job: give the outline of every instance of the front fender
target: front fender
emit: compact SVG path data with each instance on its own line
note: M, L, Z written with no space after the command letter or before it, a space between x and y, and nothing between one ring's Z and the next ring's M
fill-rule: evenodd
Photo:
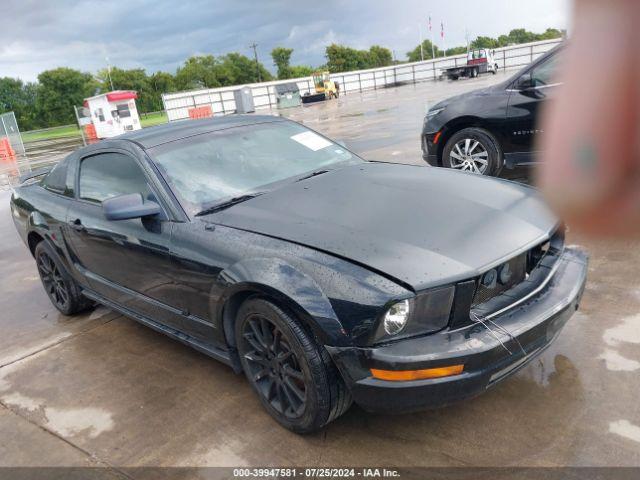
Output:
M328 298L319 286L312 278L281 259L277 258L248 258L240 261L220 272L220 277L227 286L222 295L221 307L226 304L228 299L239 292L252 291L272 296L286 303L314 333L322 343L333 345L349 345L349 340ZM222 311L218 311L218 318L222 318Z

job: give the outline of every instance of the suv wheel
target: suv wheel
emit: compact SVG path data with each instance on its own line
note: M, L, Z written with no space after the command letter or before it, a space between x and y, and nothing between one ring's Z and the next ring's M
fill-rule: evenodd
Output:
M316 342L293 318L271 302L258 298L248 299L240 308L236 323L236 335L238 351L244 372L266 410L283 426L297 433L306 433L319 429L345 412L351 404L351 397L342 379L325 349Z
M51 246L45 241L41 241L35 248L34 254L39 275L44 288L50 300L57 309L62 313L66 315L72 315L88 308L93 305L93 302L85 297L80 292L80 288L77 284L66 271L59 261Z
M444 167L460 170L483 175L498 175L501 169L502 154L498 143L492 135L487 131L483 129L473 127L464 129L454 134L447 142L444 148L442 162Z

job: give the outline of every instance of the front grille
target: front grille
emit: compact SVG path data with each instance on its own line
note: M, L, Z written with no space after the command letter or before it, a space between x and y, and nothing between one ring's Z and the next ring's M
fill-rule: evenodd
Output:
M472 307L482 304L508 290L525 280L527 272L527 264L528 252L526 252L484 273L480 277L477 281L477 285L472 302Z

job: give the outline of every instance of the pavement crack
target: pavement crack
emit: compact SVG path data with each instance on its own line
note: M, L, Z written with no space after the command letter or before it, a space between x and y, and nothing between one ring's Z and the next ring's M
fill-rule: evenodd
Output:
M6 367L24 360L40 353L54 347L59 345L67 341L77 337L91 332L101 327L110 323L114 320L122 316L117 314L114 317L100 323L100 324L83 331L69 335L57 341L50 344L46 345L27 354L0 365L0 369Z
M71 441L54 431L19 413L0 400L0 407L1 407L42 431L58 440L63 442L84 455L97 467L104 468L117 473L128 479L135 480L135 478L125 472L121 469L113 465L107 461L100 458L96 455Z

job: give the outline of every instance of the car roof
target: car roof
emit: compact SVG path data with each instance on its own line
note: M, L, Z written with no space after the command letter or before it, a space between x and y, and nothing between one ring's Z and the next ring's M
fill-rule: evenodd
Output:
M225 116L194 120L182 120L126 133L113 138L112 140L129 140L139 144L144 148L151 148L158 145L178 140L195 135L234 127L250 125L261 123L285 121L283 118L270 115L246 115L234 114Z

